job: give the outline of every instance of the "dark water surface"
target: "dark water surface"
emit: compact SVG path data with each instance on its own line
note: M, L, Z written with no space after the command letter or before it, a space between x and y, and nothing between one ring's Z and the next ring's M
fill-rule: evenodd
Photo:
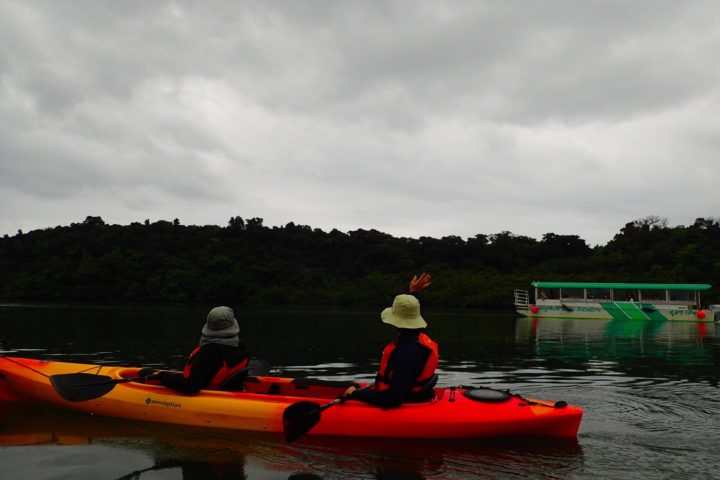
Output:
M279 436L139 423L0 403L0 478L5 479L210 479L214 478L301 479L618 478L720 478L720 333L718 324L580 320L528 320L507 312L467 311L426 311L430 334L441 345L440 385L487 385L549 400L565 400L586 409L577 441L555 441L544 439L461 441L395 441L305 438L296 444L286 445ZM120 364L179 368L197 340L209 306L154 306L0 305L0 354L89 363ZM380 323L378 311L338 309L236 310L245 344L259 357L270 361L276 375L371 380L384 343L392 337L392 329Z

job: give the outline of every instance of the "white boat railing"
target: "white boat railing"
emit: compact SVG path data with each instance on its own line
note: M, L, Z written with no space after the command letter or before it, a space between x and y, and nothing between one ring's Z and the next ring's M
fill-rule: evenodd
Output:
M708 305L708 310L710 311L711 315L714 315L714 321L716 322L720 322L720 304L715 304L711 305Z
M529 307L529 295L528 291L519 289L514 289L514 299L515 297L514 305L518 307Z

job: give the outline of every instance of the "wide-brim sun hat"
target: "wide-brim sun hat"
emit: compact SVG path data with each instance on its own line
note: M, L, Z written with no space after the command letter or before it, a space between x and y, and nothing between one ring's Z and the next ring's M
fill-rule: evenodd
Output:
M402 294L396 296L391 307L384 309L381 313L381 318L383 322L394 326L398 328L413 329L425 328L427 324L420 313L420 305L418 300L414 296L406 294Z
M202 334L207 337L218 337L222 338L226 337L230 337L239 333L239 326L231 308L224 306L220 306L212 309L209 313L205 324L202 330Z

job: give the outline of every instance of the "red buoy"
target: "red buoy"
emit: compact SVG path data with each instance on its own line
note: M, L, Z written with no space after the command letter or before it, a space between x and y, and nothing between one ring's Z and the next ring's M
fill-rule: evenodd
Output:
M530 310L533 314L537 314L539 312L539 308L535 305L531 306Z
M701 320L705 318L706 314L704 310L698 310L696 315L698 319L702 319Z

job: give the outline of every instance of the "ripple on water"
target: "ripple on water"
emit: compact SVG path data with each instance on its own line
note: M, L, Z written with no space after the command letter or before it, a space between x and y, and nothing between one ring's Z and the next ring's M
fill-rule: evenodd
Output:
M649 436L644 432L593 432L583 435L582 441L586 462L592 465L592 470L597 478L628 479L666 478L684 479L693 478L703 479L718 478L719 463L717 459L717 453L720 443L716 438L709 438L701 443L694 439L689 439L677 434L674 430L669 430L663 435Z

